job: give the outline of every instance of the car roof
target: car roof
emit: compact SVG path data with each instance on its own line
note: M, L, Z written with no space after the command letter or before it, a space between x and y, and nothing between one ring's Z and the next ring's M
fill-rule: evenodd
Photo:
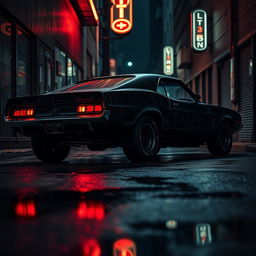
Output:
M147 73L137 73L133 74L124 74L120 75L108 76L96 77L91 79L85 80L80 81L74 84L69 85L53 91L46 94L65 93L66 93L65 89L71 88L76 85L82 83L89 81L95 81L103 79L124 78L131 78L126 81L115 87L95 89L96 91L100 90L103 91L126 89L130 88L131 89L142 89L156 91L156 89L158 82L160 78L165 78L172 79L178 81L182 81L174 77L168 76L166 76L161 74ZM94 89L90 89L90 90L94 90Z

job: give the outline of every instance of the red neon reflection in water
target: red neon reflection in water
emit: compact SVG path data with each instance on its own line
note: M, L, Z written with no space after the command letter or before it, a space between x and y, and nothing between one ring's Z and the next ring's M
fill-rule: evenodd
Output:
M103 220L105 216L105 213L103 204L99 203L91 202L87 203L89 202L80 201L78 207L77 212L77 216L81 219L90 219Z
M113 246L114 252L114 256L136 256L136 246L134 242L132 240L128 239L120 239L116 241Z
M99 174L88 174L84 173L86 174L72 174L72 176L70 180L72 183L71 185L73 190L81 192L86 192L94 190L101 190L105 188L105 175Z
M95 239L91 239L86 242L85 243L83 247L83 256L100 256L101 254L101 249L99 244Z
M36 209L35 202L32 200L28 200L30 201L20 201L16 204L15 208L15 212L16 216L20 217L24 217L31 218L36 216Z

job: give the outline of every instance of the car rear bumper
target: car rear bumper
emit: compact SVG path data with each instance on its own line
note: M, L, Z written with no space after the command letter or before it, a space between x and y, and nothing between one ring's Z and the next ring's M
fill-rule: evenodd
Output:
M81 137L91 137L107 134L110 129L110 124L109 120L110 112L106 110L103 115L99 116L74 116L70 117L66 116L58 117L60 116L55 116L22 120L6 120L7 125L15 130L21 134L28 136L32 136L44 133L51 135L61 135L65 137Z

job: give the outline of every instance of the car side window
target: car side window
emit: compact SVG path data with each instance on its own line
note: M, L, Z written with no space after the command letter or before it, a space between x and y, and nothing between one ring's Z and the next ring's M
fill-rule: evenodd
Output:
M179 83L175 81L165 81L165 89L168 97L175 100L188 101L195 101L194 97Z
M157 92L165 96L167 96L166 91L163 84L161 83L160 82L157 88Z

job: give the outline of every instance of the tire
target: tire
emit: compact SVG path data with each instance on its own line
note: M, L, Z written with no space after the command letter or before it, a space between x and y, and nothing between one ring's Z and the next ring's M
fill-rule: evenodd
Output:
M86 146L88 147L87 148L92 151L104 151L107 147L104 145L90 144Z
M232 130L231 125L227 122L225 122L221 124L221 125L214 136L211 140L207 142L207 146L210 153L215 156L228 156L232 148Z
M68 155L70 150L70 146L66 144L60 139L43 135L39 136L34 136L31 141L34 154L35 154L38 159L44 162L52 163L56 163L60 162L65 159Z
M124 141L123 150L125 154L129 160L138 162L143 161L148 161L153 160L156 156L160 149L159 135L159 131L156 123L153 118L149 117L142 117L136 124L133 129L128 135Z

